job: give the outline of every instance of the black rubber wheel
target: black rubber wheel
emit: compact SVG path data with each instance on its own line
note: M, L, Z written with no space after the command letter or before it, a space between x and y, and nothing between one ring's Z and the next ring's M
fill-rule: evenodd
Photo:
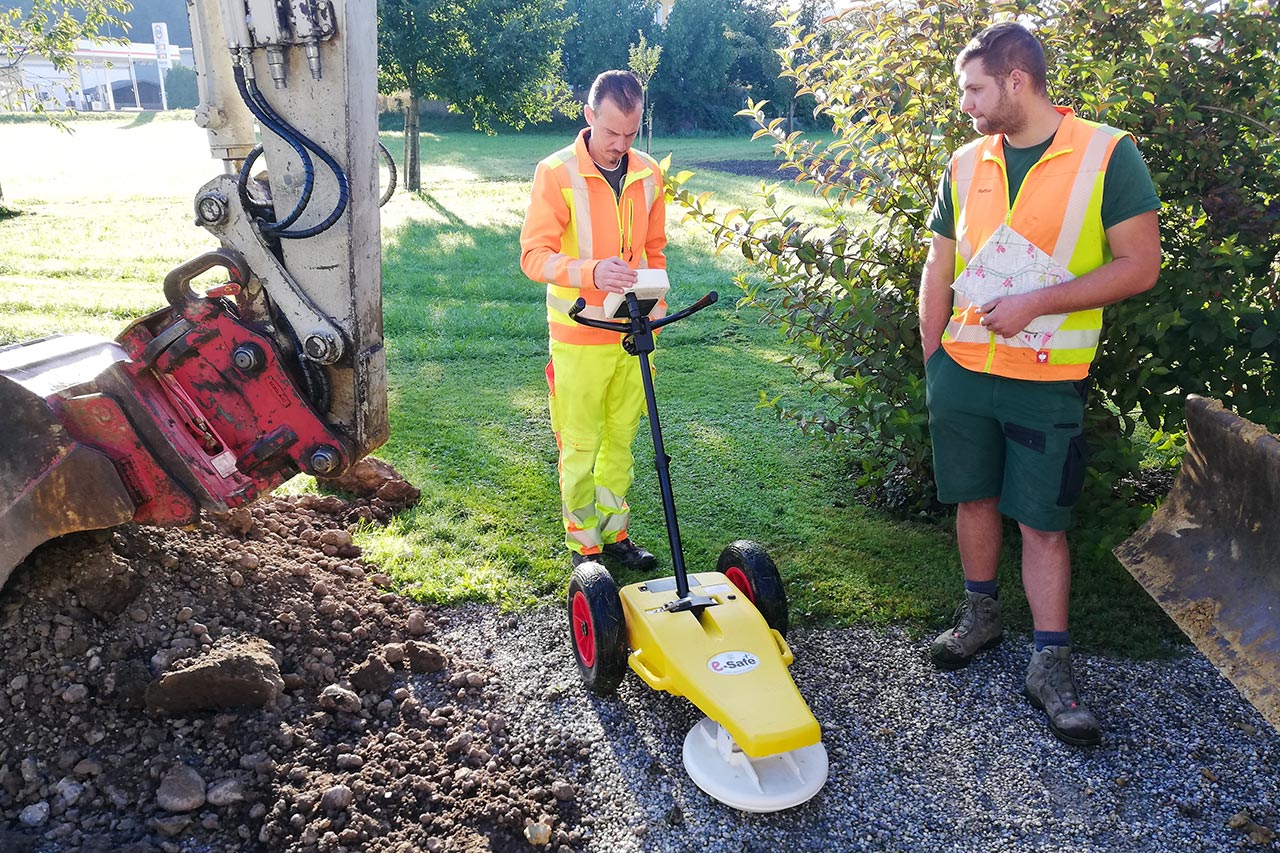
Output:
M603 565L587 561L574 570L568 587L567 602L573 652L585 686L598 695L608 695L616 690L626 672L627 647L624 615L617 585Z
M787 598L778 569L763 547L758 543L748 540L739 540L730 544L722 551L717 564L717 571L726 575L731 582L752 601L769 626L785 636L789 623Z

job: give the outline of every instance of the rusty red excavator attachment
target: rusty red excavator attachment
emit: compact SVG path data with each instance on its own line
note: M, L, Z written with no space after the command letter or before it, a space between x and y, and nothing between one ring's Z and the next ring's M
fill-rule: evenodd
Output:
M1153 518L1115 550L1116 556L1196 645L1276 729L1280 729L1280 495L1280 438L1227 410L1217 400L1191 395L1186 402L1187 448L1179 475L1170 493Z
M87 335L55 336L0 349L0 585L38 544L65 533L109 527L129 521L165 525L193 523L202 508L221 512L247 503L297 473L336 474L353 462L349 443L320 417L312 400L300 390L270 329L242 320L234 302L251 275L242 257L224 248L198 257L173 271L164 282L169 307L133 323L114 341ZM196 276L219 267L226 269L226 281L200 296L189 285Z

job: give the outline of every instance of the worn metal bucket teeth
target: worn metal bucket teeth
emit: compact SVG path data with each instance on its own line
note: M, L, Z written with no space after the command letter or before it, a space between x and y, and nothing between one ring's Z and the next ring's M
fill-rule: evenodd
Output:
M1114 550L1117 557L1196 645L1276 729L1280 729L1280 438L1227 410L1217 400L1191 395L1186 401L1187 451L1173 489L1150 521Z

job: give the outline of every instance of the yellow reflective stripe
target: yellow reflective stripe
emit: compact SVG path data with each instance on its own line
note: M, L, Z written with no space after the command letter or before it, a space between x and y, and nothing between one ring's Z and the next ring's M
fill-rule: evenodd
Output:
M597 484L595 488L596 494L596 502L599 507L609 510L621 511L627 508L624 498L620 497L607 487Z
M955 219L953 226L956 232L957 245L956 250L956 274L958 275L972 258L975 250L972 244L965 235L959 233L958 225L961 212L976 170L981 140L977 140L965 146L954 156L951 186L953 215Z
M551 288L548 288L546 298L546 304L549 310L554 311L567 317L567 313L574 303L577 297L573 299L563 298L557 296L553 293Z
M1083 351L1095 349L1100 336L1100 327L1094 328L1084 325L1074 329L1065 327L1065 322L1064 327L1059 329L1046 339L1044 349L1056 352L1060 350L1075 351ZM946 329L947 339L958 343L989 344L996 335L978 324L964 324L952 319ZM1009 345L1003 344L997 339L997 345ZM1092 312L1078 312L1083 315ZM1012 346L1021 346L1016 343Z
M962 324L953 320L947 327L947 332L951 341L963 343L971 343L988 344L994 335L981 326L973 324Z
M554 282L556 274L556 269L561 260L567 256L560 254L549 256L545 263L542 273L543 280L547 282Z
M1075 349L1065 349L1058 347L1054 347L1049 350L1048 360L1049 364L1060 365L1089 365L1096 354L1096 346L1092 347Z
M1113 144L1125 132L1100 125L1090 138L1084 152L1070 192L1063 223L1053 254L1054 261L1069 269L1086 222L1100 215L1101 194L1097 191L1104 178L1102 167L1108 152ZM1092 209L1096 195L1098 209Z
M594 525L597 519L597 511L594 503L575 510L570 510L566 507L563 507L563 513L566 519L574 523L579 530Z
M595 257L593 232L588 185L584 177L573 169L569 169L570 189L572 200L570 205L571 213L571 226L577 223L577 238L578 256L584 258Z

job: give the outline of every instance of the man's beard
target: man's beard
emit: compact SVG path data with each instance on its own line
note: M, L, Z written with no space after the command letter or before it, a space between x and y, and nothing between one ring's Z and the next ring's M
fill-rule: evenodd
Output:
M988 135L1003 134L1007 136L1018 133L1025 128L1027 121L1025 111L1016 106L1008 97L1006 90L1001 86L999 99L994 112L984 116L985 129L978 129Z

